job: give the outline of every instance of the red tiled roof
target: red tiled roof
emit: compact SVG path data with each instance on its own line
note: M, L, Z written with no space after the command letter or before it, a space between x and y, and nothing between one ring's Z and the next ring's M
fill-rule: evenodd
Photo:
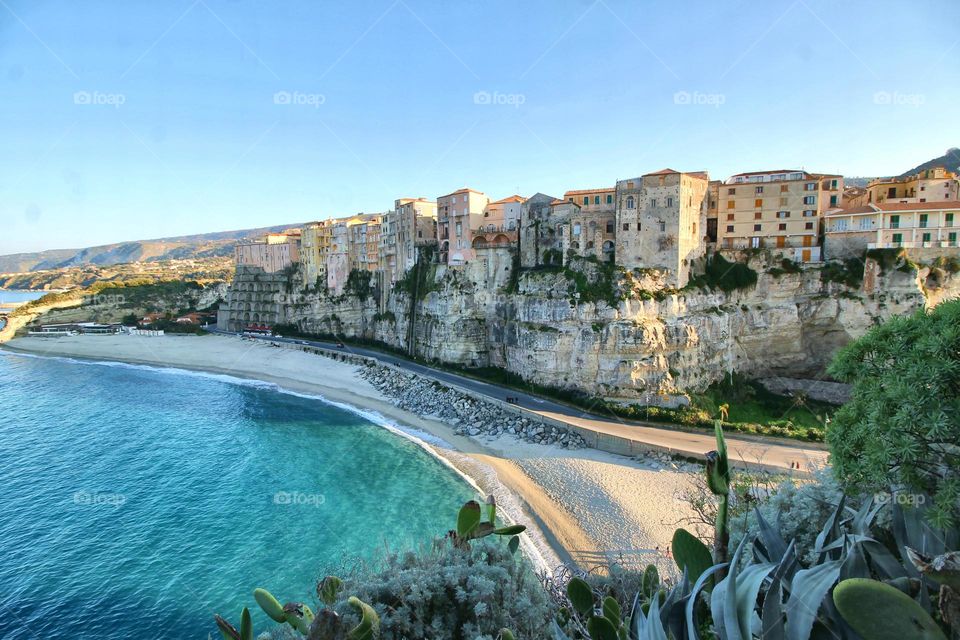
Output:
M925 210L960 209L960 201L943 201L939 202L909 203L892 203L888 202L878 203L873 204L883 211L902 211Z
M654 172L646 174L644 175L664 175L681 173L677 171L669 168L664 168L664 169Z
M564 193L564 197L572 195L578 195L599 193L606 192L614 192L616 187L610 187L608 188L587 189L575 190L569 190Z
M521 203L526 201L526 198L519 195L513 195L506 198L489 203L492 204L498 204L512 202L517 202Z

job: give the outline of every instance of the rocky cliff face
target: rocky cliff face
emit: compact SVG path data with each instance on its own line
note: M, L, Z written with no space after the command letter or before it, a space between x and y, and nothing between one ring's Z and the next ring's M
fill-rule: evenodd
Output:
M836 350L888 317L910 313L960 294L960 279L952 274L912 264L886 268L868 259L860 286L844 285L819 266L784 272L770 256L751 256L749 264L759 275L755 286L733 291L642 289L658 281L655 274L616 274L613 284L597 277L598 268L587 264L581 272L543 270L515 272L510 261L454 268L430 266L416 296L399 287L360 298L354 295L331 298L321 293L285 304L270 303L270 320L298 325L304 332L338 334L382 342L426 359L469 366L500 366L536 384L579 390L607 398L663 404L683 403L682 392L701 390L730 371L754 376L819 377ZM239 274L233 289L250 288L249 274ZM246 311L267 317L253 306Z

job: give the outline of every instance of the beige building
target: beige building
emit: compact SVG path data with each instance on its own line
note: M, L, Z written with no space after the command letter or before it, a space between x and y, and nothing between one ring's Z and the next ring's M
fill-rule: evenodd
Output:
M518 194L489 203L483 211L483 218L478 228L472 230L472 249L495 248L500 248L516 246L519 236L519 229L523 204L526 199Z
M915 203L886 202L829 211L825 217L824 250L828 259L839 259L862 256L867 249L884 248L914 248L950 249L958 253L958 232L960 228L960 201Z
M367 214L357 217L361 220L348 227L350 236L348 247L348 253L350 257L350 268L360 270L375 272L379 270L380 266L379 252L382 214Z
M301 231L300 262L305 286L312 288L322 287L326 285L326 269L327 259L331 249L333 234L333 220L325 220L311 223L303 227Z
M239 242L235 247L235 263L239 266L248 266L262 269L268 273L278 272L300 261L300 252L301 234L300 230L291 230L286 232L268 234L264 238L256 240Z
M881 204L886 202L905 203L948 202L960 199L958 192L958 176L943 167L934 167L903 178L888 178L871 181L866 188L866 201L862 204Z
M707 211L709 207L709 176L704 172L679 172L669 168L639 177L618 181L616 189L616 262L629 269L640 268L655 268L669 272L668 282L678 288L686 285L693 262L705 254L707 238Z
M436 227L437 203L423 198L402 198L395 201L393 210L384 214L381 222L380 237L380 268L384 273L387 282L395 282L417 263L419 248L436 242Z
M473 230L480 228L483 220L483 214L490 200L484 193L467 188L437 198L437 222L438 258L441 263L452 265L462 265L474 258L473 245Z
M778 170L743 173L732 176L720 186L718 217L718 245L719 249L776 248L792 259L803 262L820 261L820 224L823 214L828 210L841 207L844 180L841 175L811 173L800 170Z

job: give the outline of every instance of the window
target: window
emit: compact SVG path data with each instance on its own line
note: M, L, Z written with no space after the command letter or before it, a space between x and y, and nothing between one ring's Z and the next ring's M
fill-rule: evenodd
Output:
M957 244L957 232L950 232L948 235L948 244L951 246L956 246Z
M789 189L788 185L785 184L780 186L780 192L782 193L786 193L790 190Z
M468 202L468 197L465 193L463 196L463 202Z
M778 230L783 231L785 231L787 227L788 226L784 223L780 223L778 226Z
M946 213L945 216L945 225L943 226L953 226L954 218L954 214L952 213Z
M805 223L805 229L808 230L812 230L814 227L814 223L810 222L806 222L808 223Z
M733 221L735 218L735 214L727 214L727 221Z
M762 219L762 212L755 212L755 214L754 215L756 220Z
M735 207L735 202L732 200L731 200L727 202L727 209L734 209Z
M589 203L589 198L588 196L584 196L583 199L583 205L588 205Z
M569 196L568 201L572 203L574 202L574 198Z
M728 195L735 195L735 188L728 188Z
M762 229L762 225L760 224L755 224L754 227L754 231L761 231Z
M890 218L890 229L896 229L900 228L900 215L892 215Z
M656 198L652 198L650 201L650 207L654 208L657 206L657 202Z
M581 232L581 224L576 222L573 226L573 235L575 236L579 236Z
M763 206L763 200L761 199L755 199L755 207L760 208Z
M758 186L756 187L755 188L755 193L758 194L762 194L763 192L763 186Z
M610 234L614 232L614 222L610 220L608 220L606 224L606 233Z
M627 201L627 205L626 205L628 209L632 209L635 208L635 201L633 196L628 196Z
M803 199L803 204L815 204L816 202L816 196L805 196Z
M837 201L838 203L837 196L835 195L831 195L830 200L830 206L834 207L837 206Z
M665 226L666 228L665 222L661 222L663 221L659 222L659 230L661 233L665 232Z
M732 225L727 225L726 230L726 232L731 233L735 232L734 231L734 226Z
M673 205L673 198L668 196L666 206L668 207L672 207Z
M931 233L927 232L922 234L922 242L925 243L929 243L931 240Z
M629 223L623 223L622 228L623 226L623 231L629 231Z
M920 228L927 228L928 226L928 214L920 214L919 225Z
M894 234L892 238L893 243L899 244L902 243L902 234L898 233Z
M817 213L813 210L804 210L803 213L803 217L814 217Z
M779 200L780 206L787 206L788 202L788 198L782 197Z
M816 189L816 183L805 183L804 188L807 191L815 191Z
M598 195L594 197L594 203L595 205L599 205L600 203L600 196Z
M637 231L641 231L641 224L639 221L637 224Z
M606 204L612 204L613 202L613 195L611 194L607 194L606 197Z
M789 218L790 216L790 212L788 211L778 211L777 214L777 218Z

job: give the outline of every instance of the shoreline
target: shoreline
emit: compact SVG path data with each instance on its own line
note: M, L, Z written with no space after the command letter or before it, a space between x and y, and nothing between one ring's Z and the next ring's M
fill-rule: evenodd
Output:
M473 437L457 435L451 425L401 409L358 375L359 366L293 350L224 336L141 338L130 336L81 336L70 338L19 338L2 346L2 351L31 357L64 358L86 362L117 363L224 376L240 381L259 381L276 387L278 391L303 395L349 410L421 446L482 493L496 495L503 514L510 520L528 525L528 535L521 537L525 553L539 570L550 572L562 563L588 569L607 560L623 560L624 554L639 555L641 564L653 562L669 572L673 564L665 554L674 523L686 515L675 494L690 483L686 473L664 469L653 470L636 461L592 449L568 449L524 442L511 436ZM266 374L264 370L282 360L284 364ZM661 518L671 516L674 520L667 528Z

